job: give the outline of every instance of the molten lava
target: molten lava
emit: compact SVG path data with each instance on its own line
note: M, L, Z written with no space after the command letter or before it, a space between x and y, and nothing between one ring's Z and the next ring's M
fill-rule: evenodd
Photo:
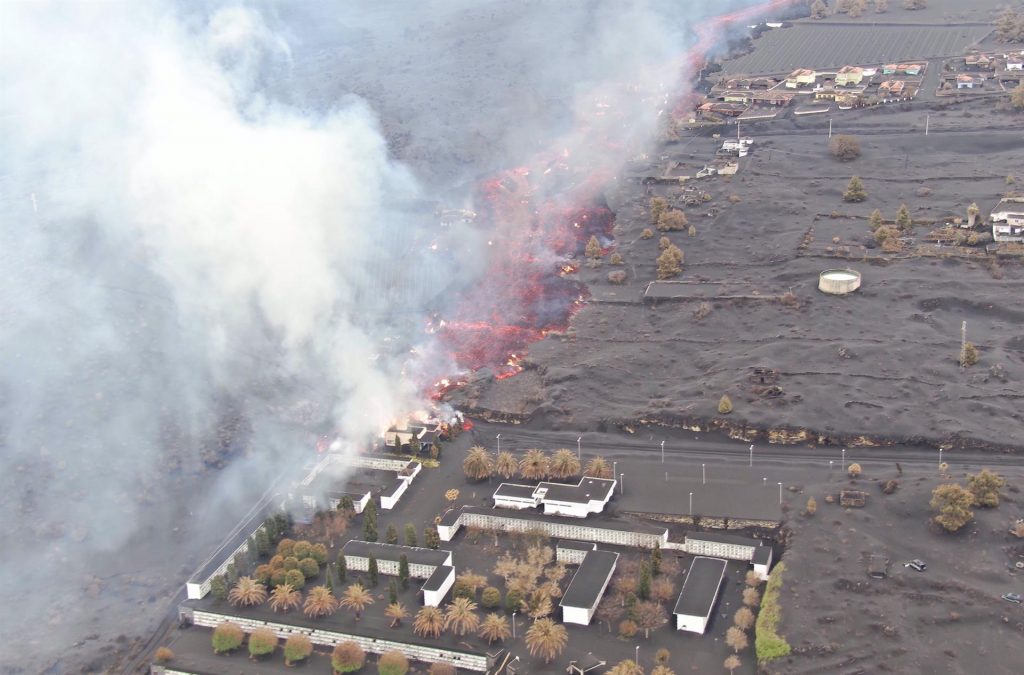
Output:
M614 214L607 208L601 195L611 176L607 167L587 167L587 174L572 170L569 150L561 148L534 158L530 166L512 169L482 182L478 188L476 224L492 229L488 271L478 284L461 294L454 313L431 326L462 370L489 368L499 380L518 374L528 346L550 332L566 330L574 313L586 302L590 292L573 277L588 241L595 236L606 254L613 245ZM706 56L726 27L781 9L795 0L776 0L713 18L696 27L697 43L683 56L681 67L685 79L702 69ZM609 148L609 155L620 155L627 139L615 136L630 125L586 125L581 131L589 146ZM435 399L465 382L445 378L434 385ZM599 117L605 117L610 105L599 98L596 107ZM678 91L689 92L690 86L680 86Z

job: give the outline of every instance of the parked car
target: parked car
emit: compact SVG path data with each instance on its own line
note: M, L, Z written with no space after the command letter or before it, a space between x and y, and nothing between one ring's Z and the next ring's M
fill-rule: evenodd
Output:
M1022 604L1022 595L1015 593L1006 593L1001 596L1004 600L1018 604Z
M919 559L915 559L904 563L904 567L913 569L919 572L923 572L928 568L925 562Z

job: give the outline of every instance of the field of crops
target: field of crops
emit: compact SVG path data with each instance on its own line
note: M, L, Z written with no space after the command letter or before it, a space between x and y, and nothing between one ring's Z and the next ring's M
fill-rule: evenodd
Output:
M880 64L906 60L958 55L968 46L985 35L990 29L980 26L911 26L827 25L799 24L791 28L770 30L756 41L754 52L724 63L724 71L731 74L778 73L788 72L801 67L822 69L850 64Z

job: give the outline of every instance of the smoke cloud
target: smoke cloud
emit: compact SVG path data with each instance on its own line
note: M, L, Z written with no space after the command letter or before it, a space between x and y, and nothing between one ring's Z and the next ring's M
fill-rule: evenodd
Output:
M193 4L115 3L3 3L0 7L0 450L1 633L12 637L27 626L47 627L26 638L26 668L69 656L71 645L95 631L104 639L159 620L167 597L271 477L310 460L312 435L337 431L355 442L375 434L394 416L419 407L425 377L455 367L423 331L424 318L483 273L493 249L479 225L439 231L434 206L471 206L476 181L495 170L518 165L558 148L579 167L616 164L653 132L674 84L691 21L707 10L702 3L513 3L447 2ZM716 12L745 3L714 3Z

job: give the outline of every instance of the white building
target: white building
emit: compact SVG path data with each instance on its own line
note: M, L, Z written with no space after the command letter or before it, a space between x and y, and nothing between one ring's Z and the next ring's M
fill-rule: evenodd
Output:
M749 537L712 532L688 532L685 538L685 550L692 555L698 555L711 556L735 560L752 561L755 551L763 545L760 540Z
M447 593L453 585L455 580L455 574L453 566L442 565L437 567L431 575L427 579L421 588L424 596L424 606L439 607L444 600Z
M1024 70L1024 51L1019 54L1013 54L1007 55L1006 64L1006 70L1014 70L1019 71Z
M369 570L369 556L373 556L377 559L378 573L395 576L399 574L400 559L404 555L408 563L410 578L428 579L438 566L452 566L452 552L427 548L396 545L379 542L370 542L359 540L350 540L341 548L348 570L365 571Z
M545 517L538 514L502 509L490 509L468 506L464 506L459 509L452 509L443 516L436 527L441 541L451 541L462 526L475 527L485 530L504 532L527 532L533 530L543 531L549 537L562 538L624 546L650 548L657 546L665 548L668 541L668 529L655 526L632 522L628 523L605 518L586 520L571 518Z
M997 242L1019 242L1024 241L1024 197L1008 197L1001 200L992 211L990 217L992 224L993 239Z
M592 542L585 542L561 539L556 544L556 561L565 564L580 564L588 553L596 549L596 544Z
M751 561L753 570L762 581L767 581L769 575L773 557L773 550L771 546L761 546L755 550Z
M739 157L745 157L748 153L750 148L753 144L753 139L749 138L742 138L734 140L728 140L724 141L721 149L723 153L731 154L735 154Z
M705 632L718 597L728 561L722 559L703 557L697 557L693 561L682 588L673 612L675 616L677 629L701 634Z
M619 554L607 551L593 550L586 554L560 602L563 623L573 623L588 626L614 572Z
M583 477L577 485L548 482L542 482L535 486L506 483L500 484L493 496L496 507L518 510L543 506L545 514L584 518L591 514L602 512L613 495L616 484L616 480L588 477Z

